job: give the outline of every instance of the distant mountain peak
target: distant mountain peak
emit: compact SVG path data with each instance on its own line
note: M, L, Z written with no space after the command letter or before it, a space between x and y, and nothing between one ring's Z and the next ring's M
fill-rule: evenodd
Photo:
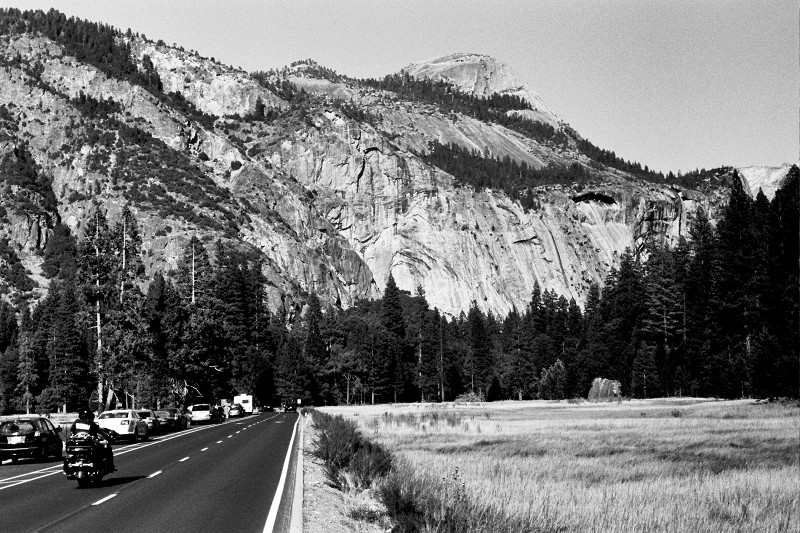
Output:
M533 110L527 113L533 119L558 127L562 120L548 107L538 94L523 81L518 76L509 65L491 56L483 54L458 52L410 64L402 70L413 77L445 81L474 96L486 97L492 94L507 94L521 97L528 101Z

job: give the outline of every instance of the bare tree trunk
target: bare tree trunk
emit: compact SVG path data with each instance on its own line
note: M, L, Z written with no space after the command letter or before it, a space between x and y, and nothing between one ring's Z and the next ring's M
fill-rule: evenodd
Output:
M122 258L122 269L120 283L120 296L119 301L121 305L123 302L124 289L125 279L126 259L127 237L126 219L123 215L123 235Z
M96 279L96 285L97 291L95 304L96 320L97 344L97 350L96 354L98 379L98 411L102 412L103 382L103 367L101 326L100 305L100 301L99 297L100 291L100 280L98 275ZM99 241L99 218L96 212L95 244L94 242L96 257L100 258Z
M195 251L195 244L193 239L192 241L192 255L191 278L191 303L194 305L196 302L196 295L195 284L196 280Z

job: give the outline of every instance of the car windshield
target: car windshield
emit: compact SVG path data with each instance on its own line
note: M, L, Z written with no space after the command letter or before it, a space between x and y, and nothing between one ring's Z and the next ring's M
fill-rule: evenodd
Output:
M170 417L170 413L166 411L157 411L154 413L158 416L163 417Z
M32 432L36 430L32 422L28 421L8 421L10 422L5 422L0 425L0 434L5 435L9 435L20 432Z
M208 404L198 404L193 407L193 411L209 411L210 409L210 405Z
M104 412L97 418L100 419L125 418L128 418L128 412Z
M140 411L137 413L140 417L144 418L147 418L153 416L147 411Z

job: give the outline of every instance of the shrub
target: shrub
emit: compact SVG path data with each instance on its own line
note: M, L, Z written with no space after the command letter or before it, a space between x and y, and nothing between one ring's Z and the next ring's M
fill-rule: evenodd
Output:
M312 416L317 432L317 436L312 445L312 455L322 461L326 475L331 485L341 490L352 488L363 489L369 487L377 480L385 477L390 472L393 458L390 452L380 444L370 442L362 436L355 423L340 416L333 416L313 410Z

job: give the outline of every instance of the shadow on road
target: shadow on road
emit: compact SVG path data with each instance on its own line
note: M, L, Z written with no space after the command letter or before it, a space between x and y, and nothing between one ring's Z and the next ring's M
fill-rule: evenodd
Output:
M97 487L110 487L128 484L145 478L147 476L143 476L134 476L112 477L105 479L101 480Z

